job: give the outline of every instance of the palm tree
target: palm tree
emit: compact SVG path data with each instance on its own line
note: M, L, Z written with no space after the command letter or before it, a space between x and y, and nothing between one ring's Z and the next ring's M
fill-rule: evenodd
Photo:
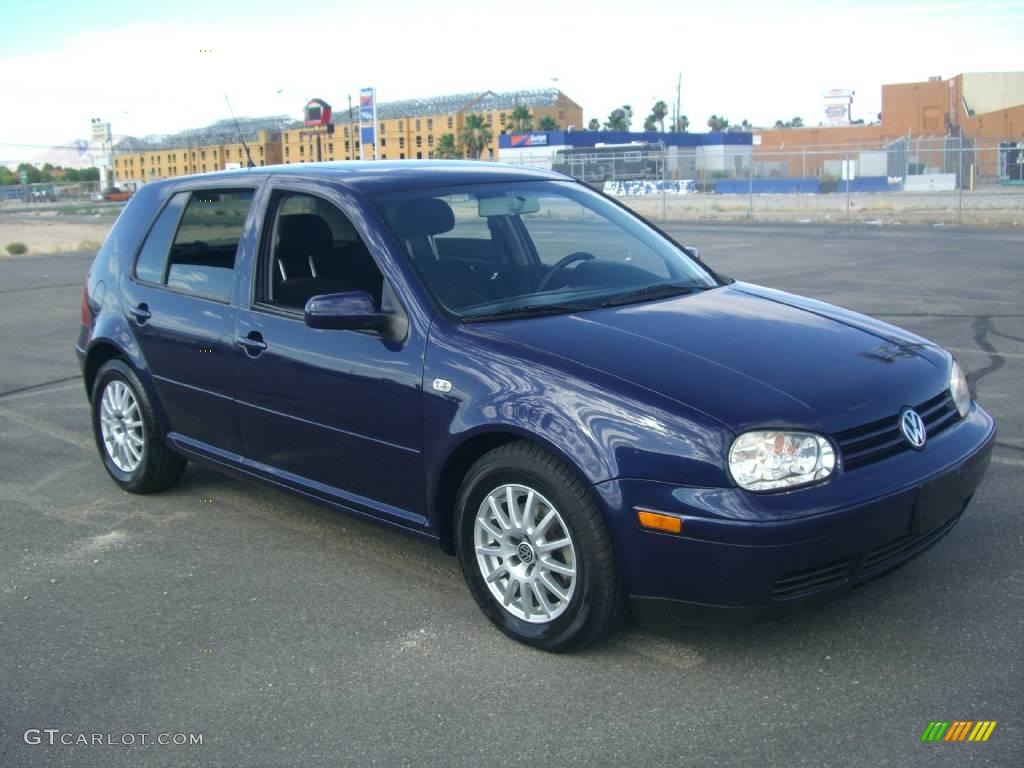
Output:
M538 129L542 131L555 131L559 130L559 126L555 119L549 115L541 118L538 124Z
M687 133L689 125L689 118L685 115L680 115L678 119L678 123L673 122L670 126L670 131L674 133Z
M434 157L442 159L458 159L460 155L454 135L449 133L438 136L438 141L434 150Z
M655 132L657 129L657 122L655 117L653 113L646 118L642 129L646 132Z
M588 130L593 131L597 131L601 129L600 121L596 118L592 118L588 124Z
M483 114L471 114L466 116L461 133L462 143L467 153L474 159L479 159L484 149L492 142L493 136L491 129L487 124Z
M508 132L528 132L532 130L532 118L529 109L525 106L520 105L515 107L510 116L507 126Z
M665 119L668 114L668 106L663 100L659 100L653 106L651 115L658 124L659 124L661 133L665 131Z
M632 114L632 108L628 105L624 105L623 107L613 110L604 125L605 130L616 131L628 131L630 126Z
M715 132L719 132L727 130L729 126L729 120L723 117L720 117L714 114L708 119L707 124L711 131Z

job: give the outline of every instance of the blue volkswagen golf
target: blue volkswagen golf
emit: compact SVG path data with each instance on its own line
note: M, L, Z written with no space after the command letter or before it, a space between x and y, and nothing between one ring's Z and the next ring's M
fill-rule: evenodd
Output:
M151 493L173 485L191 460L278 486L430 540L458 558L470 591L488 618L516 640L552 651L579 647L605 635L628 610L645 621L699 622L762 617L844 593L890 571L937 542L955 526L983 477L996 433L992 418L972 400L963 372L948 352L915 335L848 310L719 276L686 248L611 199L559 174L480 162L374 162L288 166L208 174L146 184L133 196L96 257L85 288L78 345L99 456L113 481L130 493Z

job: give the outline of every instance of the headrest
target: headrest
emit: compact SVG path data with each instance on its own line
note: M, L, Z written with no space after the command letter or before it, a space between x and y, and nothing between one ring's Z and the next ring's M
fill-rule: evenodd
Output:
M281 217L279 221L278 248L282 251L293 254L298 253L303 255L326 252L330 250L333 244L333 237L329 226L321 217L315 214L292 214Z
M423 198L401 202L392 218L393 225L400 235L407 237L427 235L435 235L447 232L454 228L455 222L453 211L447 203L437 198Z

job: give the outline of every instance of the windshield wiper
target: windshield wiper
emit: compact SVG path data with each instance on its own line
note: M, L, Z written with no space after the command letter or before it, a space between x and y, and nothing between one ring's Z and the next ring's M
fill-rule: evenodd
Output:
M706 290L711 286L688 285L681 285L669 283L659 283L623 293L612 297L600 305L604 307L613 307L643 301L689 294L700 291Z
M472 322L537 316L568 313L586 310L596 309L596 304L576 303L553 303L549 304L517 306L479 315L465 317L465 322Z

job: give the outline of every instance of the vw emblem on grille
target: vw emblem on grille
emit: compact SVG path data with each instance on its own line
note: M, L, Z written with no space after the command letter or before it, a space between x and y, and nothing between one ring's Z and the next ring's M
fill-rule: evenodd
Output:
M517 549L517 553L520 560L525 564L529 564L534 558L534 554L531 546L526 542L521 542Z
M924 447L927 437L925 424L919 414L911 408L907 408L901 413L899 423L900 429L903 435L910 445L916 449L920 449Z

